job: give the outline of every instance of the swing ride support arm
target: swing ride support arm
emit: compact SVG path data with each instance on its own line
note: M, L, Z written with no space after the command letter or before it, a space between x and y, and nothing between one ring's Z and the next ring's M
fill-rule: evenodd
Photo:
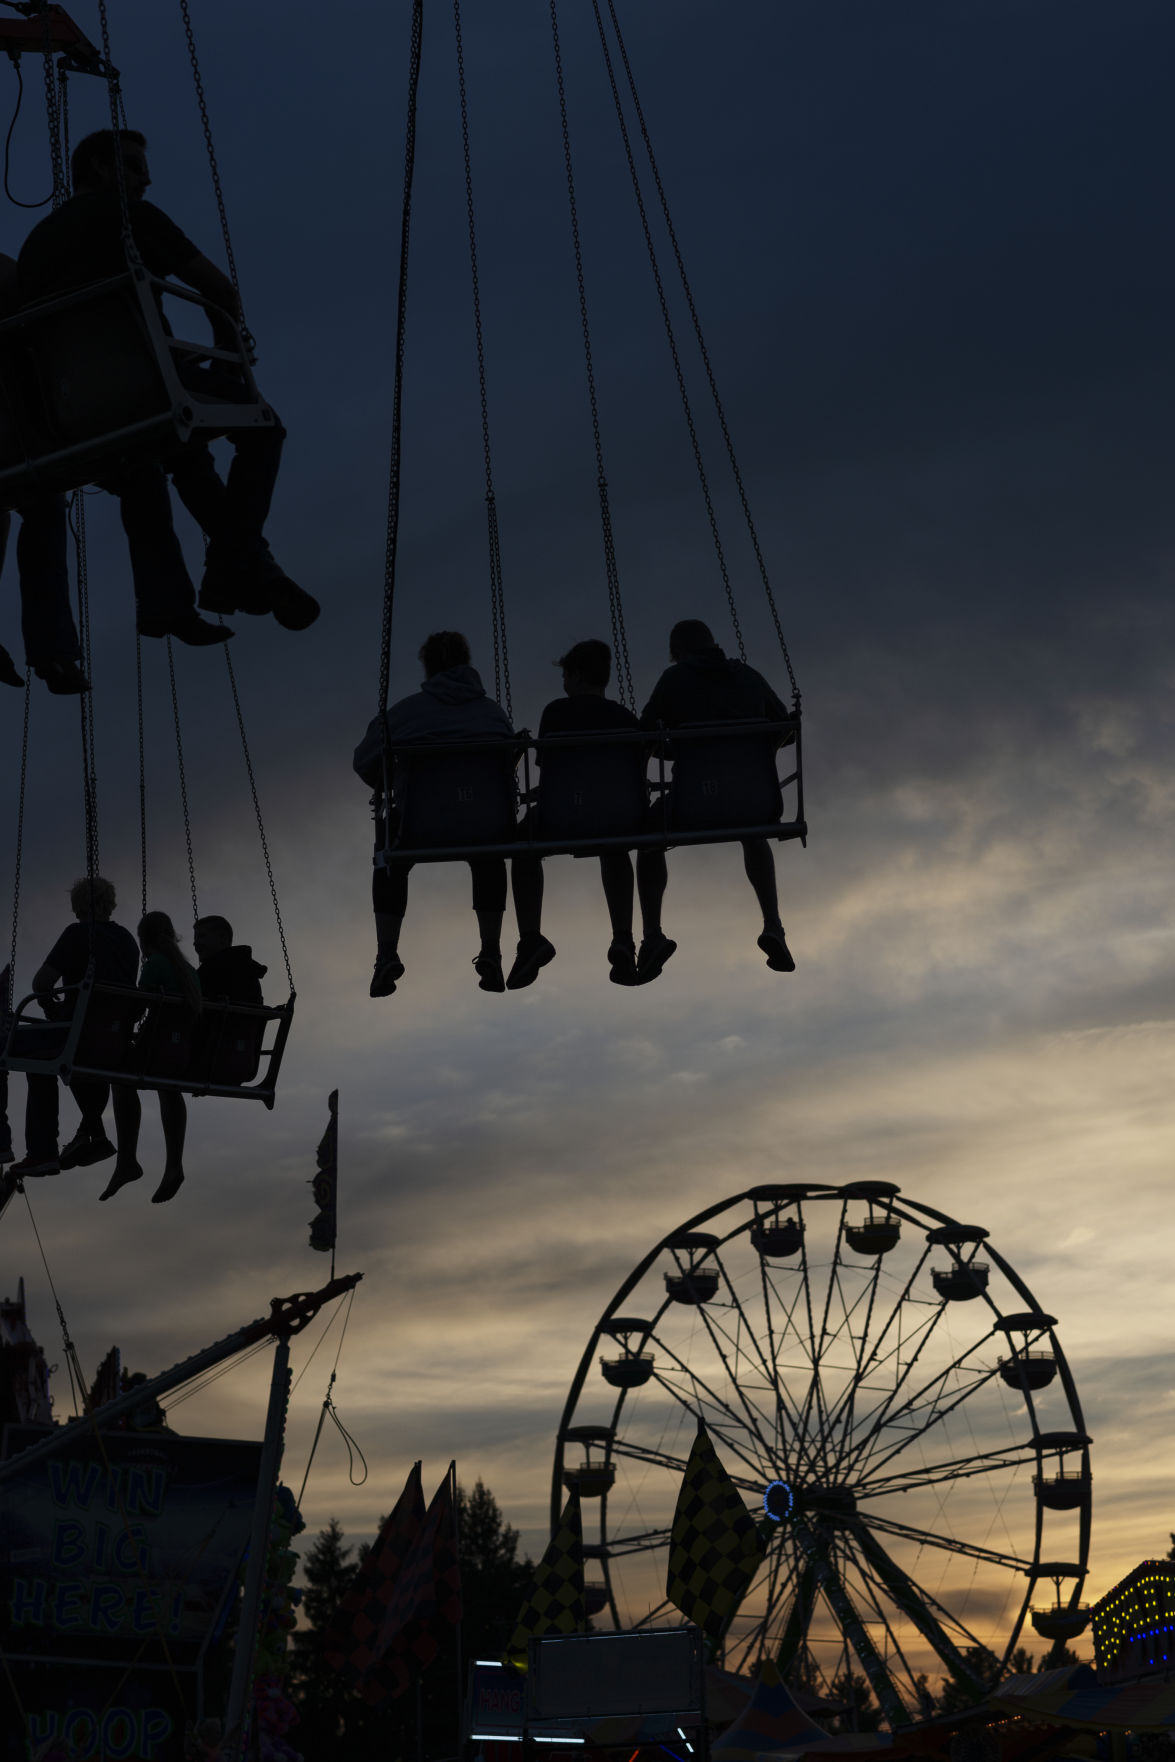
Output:
M117 71L104 62L98 50L60 5L50 4L45 11L40 11L33 0L24 0L15 7L26 16L18 19L0 18L0 49L14 57L22 53L62 53L68 65L76 70L110 77Z
M324 1304L352 1290L363 1277L361 1272L335 1278L317 1291L272 1299L269 1314L250 1323L90 1413L85 1417L93 1427L105 1428L147 1401L156 1399L270 1335L283 1340L304 1329ZM75 1425L56 1427L53 1434L0 1464L0 1483L16 1471L56 1452L78 1435Z

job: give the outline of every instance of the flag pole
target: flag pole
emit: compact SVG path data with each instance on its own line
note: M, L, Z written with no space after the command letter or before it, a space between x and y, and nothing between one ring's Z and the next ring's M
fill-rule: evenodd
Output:
M463 1614L463 1598L462 1594L461 1614L455 1626L456 1707L457 1717L457 1736L456 1755L461 1758L463 1746L463 1722L464 1706L463 1683L463 1634L462 1630ZM457 1563L457 1571L460 1578L460 1535L458 1517L458 1495L455 1458L450 1462L451 1498L454 1556Z
M335 1267L337 1240L337 1173L338 1151L338 1089L331 1093L329 1108L335 1131L336 1165L336 1221L331 1243L331 1278L335 1277Z

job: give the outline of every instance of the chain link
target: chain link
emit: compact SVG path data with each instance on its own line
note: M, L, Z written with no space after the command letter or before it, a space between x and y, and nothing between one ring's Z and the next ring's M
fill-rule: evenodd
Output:
M64 63L58 65L58 108L65 194L68 198L71 188L71 148L69 118L68 73Z
M400 259L398 279L392 424L390 448L379 686L379 714L387 710L390 684L391 642L399 526L402 428L402 393L404 372L408 258L423 25L423 0L413 0L409 60L409 80L405 148L405 163L401 215ZM384 723L384 747L387 751L386 717Z
M265 864L285 970L291 993L295 990L292 970L259 798L232 658L227 645L222 645L245 762L262 852Z
M467 93L461 23L460 0L453 0L453 7L462 138L474 325L478 374L482 438L485 474L496 697L502 702L502 682L505 690L504 706L512 723L513 717L498 519L493 477L485 348L481 306Z
M92 884L100 869L98 798L93 693L92 689L79 695L84 801L87 875ZM68 516L75 543L79 635L81 648L81 667L92 687L93 673L84 490L76 490L70 499Z
M604 462L575 186L562 56L558 29L557 0L550 0L550 14L565 166L591 420L613 643L617 661L617 681L620 699L627 707L635 707L635 702Z
M183 751L181 724L172 637L168 636L166 640L180 789L193 917L193 923L199 918L189 807Z
M25 694L24 701L17 816L14 859L13 896L8 991L6 1002L11 1011L15 1003L15 989L25 808L30 715L32 670L26 666Z
M638 124L657 192L661 209L735 484L774 627L788 674L795 710L800 708L801 696L778 611L772 586L756 528L716 379L652 143L617 14L614 0L607 0L609 13Z
M148 885L148 869L146 765L145 754L143 670L142 665L142 638L136 629L135 647L136 659L137 729L138 743L140 850L141 915L145 916L148 909L147 891Z
M40 0L40 10L43 26L43 71L53 179L52 205L54 210L60 207L68 193L61 134L61 126L54 70L52 28L49 0Z
M237 293L241 336L251 357L255 354L256 346L255 341L245 322L238 275L225 202L190 12L189 0L179 0L180 7L216 202L230 278Z

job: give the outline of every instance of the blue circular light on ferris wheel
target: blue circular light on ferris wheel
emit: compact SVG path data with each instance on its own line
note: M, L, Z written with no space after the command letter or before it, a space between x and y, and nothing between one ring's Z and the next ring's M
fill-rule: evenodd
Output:
M791 1515L794 1505L794 1497L788 1484L780 1480L773 1480L765 1489L763 1496L763 1506L766 1516L775 1522L781 1522Z

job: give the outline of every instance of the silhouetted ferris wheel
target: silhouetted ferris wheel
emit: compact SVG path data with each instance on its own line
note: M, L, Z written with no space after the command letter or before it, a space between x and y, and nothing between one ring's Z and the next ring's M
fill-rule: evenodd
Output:
M908 1717L940 1674L976 1694L1004 1668L1027 1620L1049 1641L1075 1638L1089 1620L1080 1596L1088 1561L1091 1507L1089 1448L1076 1389L1049 1316L981 1229L904 1198L893 1184L871 1181L837 1187L805 1183L756 1187L707 1209L664 1237L622 1284L591 1336L568 1395L555 1447L551 1510L574 1485L582 1497L589 1568L589 1613L618 1627L673 1623L678 1614L663 1598L673 1508L697 1424L702 1421L768 1541L766 1557L725 1637L727 1668L746 1669L768 1656L793 1680L828 1684L845 1673L865 1674L889 1723ZM1055 1583L1055 1597L1033 1609L1042 1581Z

